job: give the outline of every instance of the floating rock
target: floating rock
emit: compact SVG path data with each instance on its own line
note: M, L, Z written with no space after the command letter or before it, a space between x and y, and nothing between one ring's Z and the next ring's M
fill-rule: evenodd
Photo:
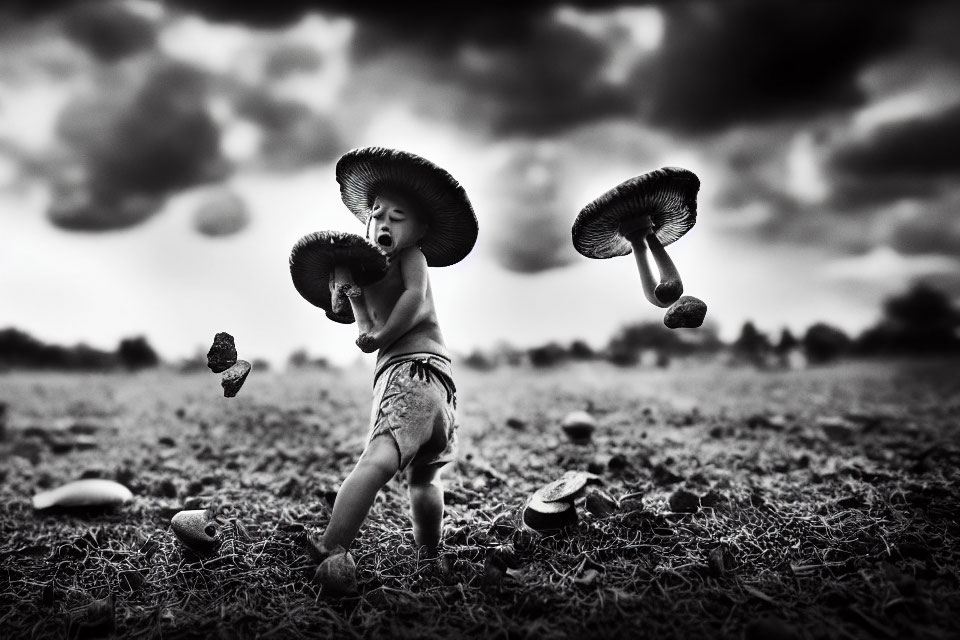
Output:
M595 487L588 487L586 494L585 507L588 512L597 517L604 517L616 512L619 508L619 504L612 496L602 489Z
M561 423L561 428L573 444L588 444L591 442L593 433L596 429L596 421L590 414L585 411L575 411L568 414Z
M227 370L236 363L238 356L233 336L224 332L220 332L215 335L213 343L207 355L207 366L215 373L220 373Z
M669 506L672 511L678 513L694 513L700 509L700 500L697 495L685 490L681 489L674 492L669 499Z
M542 487L535 492L534 496L543 502L572 501L583 495L584 489L589 482L600 482L599 477L591 473L580 471L567 471L561 478Z
M239 391L252 368L251 364L244 360L238 360L235 364L226 370L223 374L221 384L224 390L224 397L234 397Z
M132 500L133 496L130 490L123 485L111 480L90 478L70 482L50 490L44 491L33 496L32 501L33 507L39 510L55 506L64 507L103 507L119 505Z
M663 321L665 326L672 329L681 328L695 328L701 326L705 317L707 310L706 304L701 300L693 296L686 295L681 297L669 308L664 317Z
M572 502L563 501L545 502L539 499L535 494L524 507L522 519L526 526L536 531L543 532L560 530L568 526L575 525L578 521L577 513Z
M214 549L218 544L217 536L219 532L219 523L214 519L213 512L208 509L182 510L174 515L171 521L171 527L178 539L194 551L203 552L208 552Z
M336 547L331 555L320 564L315 573L314 580L320 584L323 593L337 597L357 595L358 587L356 576L356 565L352 555L341 547Z

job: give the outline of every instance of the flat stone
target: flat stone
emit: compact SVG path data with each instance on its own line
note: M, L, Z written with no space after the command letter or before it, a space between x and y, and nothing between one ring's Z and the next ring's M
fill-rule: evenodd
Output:
M534 495L527 503L523 511L522 519L524 524L531 529L541 532L559 530L569 526L575 525L578 521L577 513L572 502L563 501L551 502L544 502Z
M111 480L89 478L67 483L56 488L41 492L32 497L33 508L40 510L55 506L70 507L116 506L132 500L133 496L127 487Z
M619 508L617 501L605 491L596 487L590 487L586 494L585 507L588 512L597 517L604 517L616 512Z
M665 326L672 329L681 328L695 328L701 326L705 317L707 310L707 305L701 300L693 296L686 295L681 297L669 308L664 317L663 321Z
M224 332L220 332L215 335L213 343L207 355L207 366L215 373L221 373L227 370L236 363L238 356L233 335Z
M238 360L235 364L226 370L223 374L221 382L224 392L224 397L234 397L238 392L244 383L252 367L250 363L244 360Z
M599 477L592 473L581 471L567 471L561 478L542 487L535 492L535 497L544 502L549 503L563 500L567 501L574 500L582 495L586 486L590 482L600 482Z

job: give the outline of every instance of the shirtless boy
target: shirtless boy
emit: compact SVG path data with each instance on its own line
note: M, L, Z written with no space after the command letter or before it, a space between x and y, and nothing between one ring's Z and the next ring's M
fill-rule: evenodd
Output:
M447 266L462 260L472 249L479 231L475 214L463 188L444 170L421 157L402 151L370 147L347 152L338 162L336 172L344 203L366 226L366 237L386 252L389 266L384 278L349 299L361 332L355 343L367 354L378 350L369 437L364 451L338 492L331 517L320 544L320 552L334 554L322 563L317 575L323 585L324 566L353 543L379 490L400 470L406 472L415 542L433 553L440 543L443 497L440 475L442 467L454 459L456 452L455 391L448 352L437 319L427 266Z

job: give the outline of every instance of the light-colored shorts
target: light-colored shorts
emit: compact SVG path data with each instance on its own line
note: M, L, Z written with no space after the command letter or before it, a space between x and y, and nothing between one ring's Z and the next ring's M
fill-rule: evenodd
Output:
M457 446L456 391L452 378L451 364L449 359L430 353L417 353L397 356L380 367L375 375L369 441L381 435L391 435L396 442L400 455L400 470L410 466L443 466L455 459Z

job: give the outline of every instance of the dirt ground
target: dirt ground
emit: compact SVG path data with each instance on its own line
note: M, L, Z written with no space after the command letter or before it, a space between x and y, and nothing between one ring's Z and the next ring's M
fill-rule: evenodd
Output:
M960 362L881 362L789 371L677 365L669 369L624 369L589 362L546 371L510 367L482 373L457 367L461 445L459 461L446 472L444 544L439 557L427 558L413 545L404 481L398 477L381 493L352 551L357 562L360 596L337 600L321 592L312 579L316 565L304 548L305 536L323 531L336 489L362 449L370 408L370 370L253 372L236 398L223 398L216 374L157 370L128 375L0 374L0 402L8 406L0 446L0 637L269 638L337 637L482 638L959 638L960 629ZM518 525L518 515L530 493L569 470L591 471L620 506L608 516L593 515L578 501L578 524L556 535L540 536ZM112 510L34 511L30 499L37 491L83 477L109 477L131 488L134 501ZM187 508L212 508L221 523L216 550L198 555L182 545L169 528L172 515ZM589 409L599 425L590 445L568 443L558 424L567 412Z

